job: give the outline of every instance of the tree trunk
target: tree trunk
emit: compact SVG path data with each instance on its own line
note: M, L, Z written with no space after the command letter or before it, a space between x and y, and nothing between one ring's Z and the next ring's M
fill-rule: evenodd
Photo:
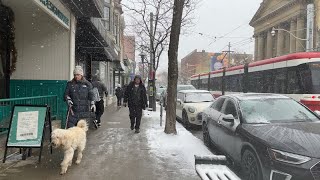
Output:
M177 61L178 54L179 38L180 34L182 17L184 4L185 0L174 0L173 16L172 23L170 38L169 48L168 55L169 62L168 63L168 77L167 100L167 104L166 121L165 128L164 132L168 134L177 134L176 129L176 100L177 92L178 66L178 59Z

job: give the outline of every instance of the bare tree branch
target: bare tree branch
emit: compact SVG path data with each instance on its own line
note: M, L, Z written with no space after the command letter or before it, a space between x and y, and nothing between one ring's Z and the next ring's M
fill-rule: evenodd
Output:
M170 35L172 22L174 2L171 0L128 0L126 4L122 3L122 5L129 16L132 22L130 27L133 32L137 35L137 49L152 54L154 58L154 67L156 71L159 66L159 62L161 58L162 53L168 49L168 40ZM185 0L184 9L182 20L182 26L186 27L192 23L192 12L194 12L196 5L199 0ZM154 33L150 34L150 12L156 13L154 15L154 23L153 32ZM154 42L150 45L150 40L151 36Z

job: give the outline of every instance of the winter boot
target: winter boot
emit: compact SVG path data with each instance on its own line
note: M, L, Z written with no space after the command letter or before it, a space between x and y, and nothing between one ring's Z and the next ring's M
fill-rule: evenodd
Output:
M99 127L97 120L93 120L93 123L96 129L100 128Z

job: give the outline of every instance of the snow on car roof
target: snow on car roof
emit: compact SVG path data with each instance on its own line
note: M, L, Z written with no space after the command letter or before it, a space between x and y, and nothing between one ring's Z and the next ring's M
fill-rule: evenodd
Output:
M281 99L285 98L290 99L289 97L279 94L262 93L242 93L238 94L234 94L228 95L226 96L234 97L240 100L246 100L263 99L277 99L281 98Z
M205 90L182 90L178 92L185 93L211 93L209 91Z

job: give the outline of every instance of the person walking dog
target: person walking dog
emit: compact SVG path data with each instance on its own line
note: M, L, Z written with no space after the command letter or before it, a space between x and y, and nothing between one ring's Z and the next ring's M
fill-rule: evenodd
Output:
M93 99L92 88L92 84L83 77L83 70L81 66L76 66L73 72L74 76L74 78L70 81L67 84L64 95L64 100L67 102L69 111L68 109L67 125L66 123L67 128L69 128L77 125L78 121L81 119L86 119L92 117L89 115L91 115L90 111L95 111L96 109L95 103L94 103Z

